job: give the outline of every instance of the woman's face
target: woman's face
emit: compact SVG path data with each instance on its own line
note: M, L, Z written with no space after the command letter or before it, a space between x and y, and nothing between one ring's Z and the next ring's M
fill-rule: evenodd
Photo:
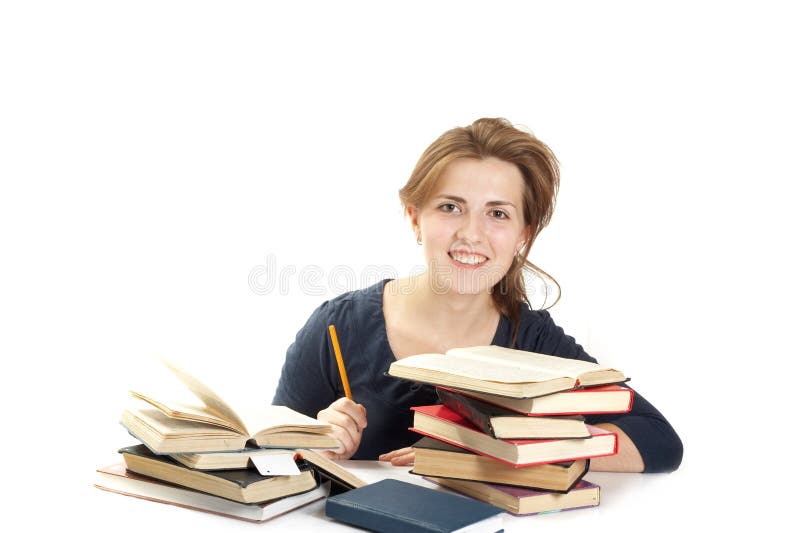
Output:
M482 159L458 159L447 166L426 203L418 208L410 207L408 211L415 229L421 238L433 288L437 293L454 292L461 294L487 293L507 273L518 250L524 246L530 230L524 221L523 202L524 182L519 169L511 163L494 158Z

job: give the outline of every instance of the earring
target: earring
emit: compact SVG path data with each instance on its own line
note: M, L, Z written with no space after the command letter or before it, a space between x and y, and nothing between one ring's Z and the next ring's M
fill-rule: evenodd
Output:
M421 235L417 235L417 243L418 245L422 245Z

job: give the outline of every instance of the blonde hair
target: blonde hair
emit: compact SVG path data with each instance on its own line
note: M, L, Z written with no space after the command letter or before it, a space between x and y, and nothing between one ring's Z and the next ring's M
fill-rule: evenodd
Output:
M406 185L399 191L400 199L404 207L420 207L426 202L445 168L455 160L464 158L481 159L492 157L514 164L522 175L524 183L523 204L525 224L530 226L530 235L506 274L492 289L492 298L499 312L508 317L514 325L511 346L515 343L519 327L520 307L523 303L530 307L530 302L525 290L523 270L527 269L553 282L558 289L558 295L551 307L560 299L560 287L554 278L529 261L527 257L533 243L539 233L549 222L553 212L559 184L559 173L558 162L552 151L532 134L516 128L504 118L480 118L468 126L451 129L443 134L429 146L421 156Z

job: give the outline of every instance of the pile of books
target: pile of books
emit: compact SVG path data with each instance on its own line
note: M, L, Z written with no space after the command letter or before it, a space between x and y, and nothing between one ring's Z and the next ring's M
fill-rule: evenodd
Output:
M453 349L445 354L427 354L405 358L392 364L388 374L397 377L436 385L441 404L413 407L414 421L412 430L425 436L415 444L415 460L412 472L454 490L500 507L514 514L536 514L600 505L600 487L582 478L588 470L590 458L613 455L617 450L617 437L614 433L586 424L583 416L588 414L628 412L634 395L631 390L617 384L627 380L621 372L591 363L491 346Z
M257 522L261 522L327 496L331 482L346 489L363 486L365 482L313 449L338 448L331 426L282 406L264 406L253 411L237 413L206 385L176 366L166 363L175 376L201 401L198 405L182 403L152 392L132 391L132 404L122 412L121 423L141 444L120 449L123 461L97 470L95 486L102 489L140 498Z

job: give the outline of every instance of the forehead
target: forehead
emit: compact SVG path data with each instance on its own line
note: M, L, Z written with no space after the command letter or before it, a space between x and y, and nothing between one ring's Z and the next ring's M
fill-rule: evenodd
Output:
M483 159L462 158L449 163L438 179L432 191L431 196L444 195L454 195L486 201L505 201L520 206L523 197L524 181L521 173L515 164L491 157Z

